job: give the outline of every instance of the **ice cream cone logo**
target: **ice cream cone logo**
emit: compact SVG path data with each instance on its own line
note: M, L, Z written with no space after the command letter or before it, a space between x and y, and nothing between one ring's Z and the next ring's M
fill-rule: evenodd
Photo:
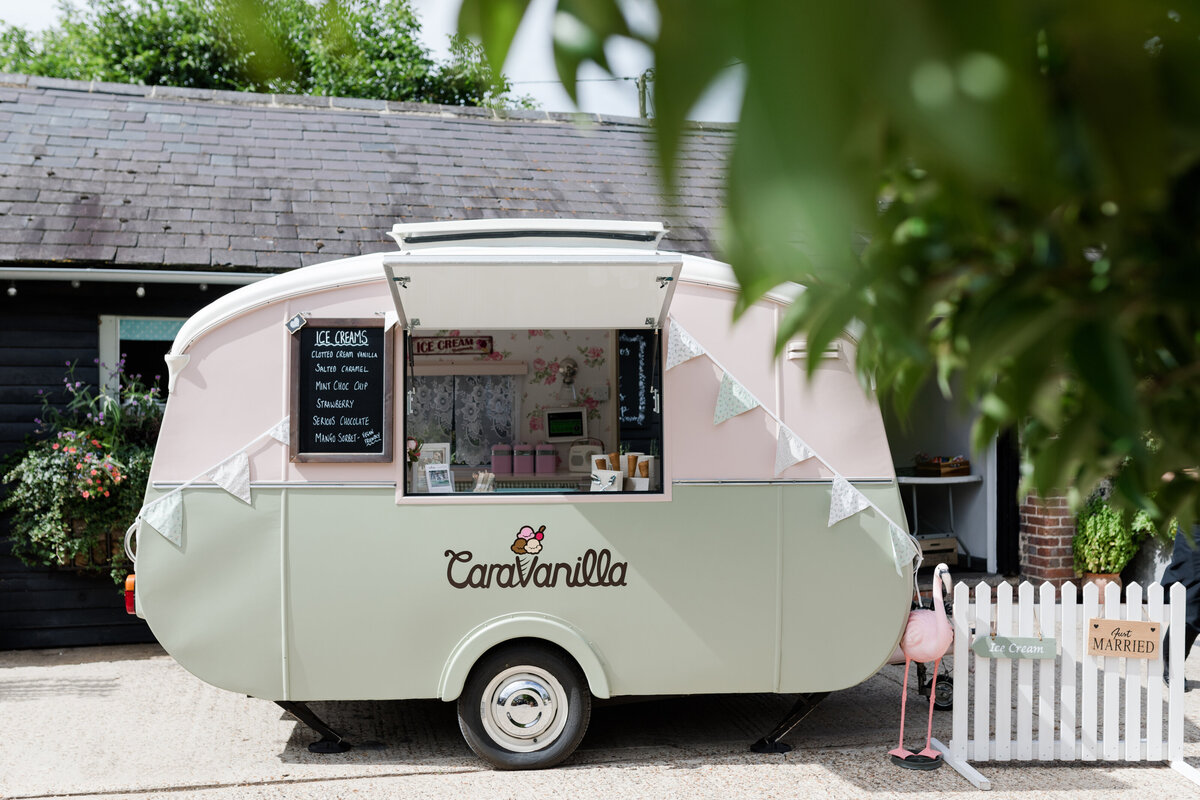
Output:
M542 552L545 526L540 526L536 531L530 526L526 525L520 529L510 549L518 555L525 554L532 555Z

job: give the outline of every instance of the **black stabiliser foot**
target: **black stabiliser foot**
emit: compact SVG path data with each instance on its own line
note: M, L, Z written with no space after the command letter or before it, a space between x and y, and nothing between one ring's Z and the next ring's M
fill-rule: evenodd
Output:
M303 702L289 701L275 701L277 705L320 735L321 739L307 746L310 752L322 754L342 753L352 749L353 745L345 740L342 736L327 725Z
M757 753L785 753L793 750L792 746L778 741L805 718L830 693L824 692L800 695L792 708L772 731L750 746L751 751Z

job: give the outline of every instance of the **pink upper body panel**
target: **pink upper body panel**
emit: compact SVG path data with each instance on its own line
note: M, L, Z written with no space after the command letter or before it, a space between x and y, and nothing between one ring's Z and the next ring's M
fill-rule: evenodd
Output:
M724 368L840 475L854 479L893 479L894 472L879 410L872 395L861 387L852 371L853 345L847 342L841 358L822 360L811 383L804 378L805 362L773 357L776 333L785 305L770 298L756 303L735 325L732 319L736 292L719 286L688 282L686 271L676 290L669 314L712 355L697 357L667 372L664 379L666 476L672 480L822 480L834 474L813 458L774 475L778 425L763 409L755 409L714 427L713 412ZM402 483L404 460L399 414L403 413L403 374L399 327L392 327L395 359L393 458L391 463L291 463L287 446L262 435L289 414L290 336L284 323L298 312L314 318L380 317L394 310L381 265L376 279L366 256L338 264L356 264L358 279L305 292L298 273L324 268L326 276L335 265L321 265L284 276L278 286L296 286L296 291L266 292L272 279L228 295L196 316L206 323L185 326L171 353L188 355L187 363L179 372L168 402L151 475L152 482L169 484L195 480L257 439L249 451L252 481Z

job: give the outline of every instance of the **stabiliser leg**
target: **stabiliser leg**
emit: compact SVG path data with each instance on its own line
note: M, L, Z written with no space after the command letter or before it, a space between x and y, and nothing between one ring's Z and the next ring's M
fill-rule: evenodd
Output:
M750 746L751 751L757 753L784 753L793 750L792 746L778 741L809 715L823 699L828 696L829 692L820 692L800 695L792 708L772 731Z
M321 736L320 740L309 745L308 750L314 753L338 753L345 752L351 749L352 745L317 716L304 702L286 701L275 701L278 706L294 716Z

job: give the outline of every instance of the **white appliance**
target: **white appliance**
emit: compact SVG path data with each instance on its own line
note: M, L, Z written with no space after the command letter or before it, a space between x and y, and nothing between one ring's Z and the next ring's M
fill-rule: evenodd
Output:
M570 472L587 473L592 471L593 457L602 453L602 446L598 444L575 444L570 447L568 455L568 467Z

